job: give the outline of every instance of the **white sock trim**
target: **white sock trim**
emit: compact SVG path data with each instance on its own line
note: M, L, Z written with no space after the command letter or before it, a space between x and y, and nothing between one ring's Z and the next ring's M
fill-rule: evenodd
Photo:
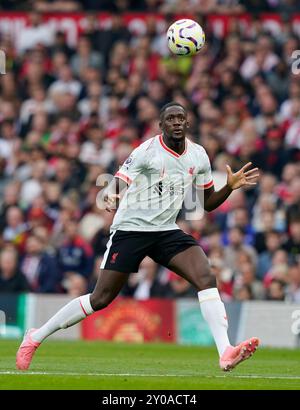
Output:
M85 295L84 295L79 298L80 304L85 315L87 316L93 313L94 313L94 311L91 305L90 300L90 295L92 294L87 294Z
M219 299L221 300L219 292L217 288L210 288L198 292L198 298L200 303L201 303L208 300Z

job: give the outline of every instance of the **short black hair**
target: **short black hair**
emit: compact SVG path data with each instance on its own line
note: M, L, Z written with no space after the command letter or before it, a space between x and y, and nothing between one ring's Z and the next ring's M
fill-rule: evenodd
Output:
M186 113L186 111L185 107L181 104L175 101L171 101L173 102L170 102L166 104L161 108L160 113L160 118L161 120L167 108L168 109L170 107L174 106L178 106L182 108Z

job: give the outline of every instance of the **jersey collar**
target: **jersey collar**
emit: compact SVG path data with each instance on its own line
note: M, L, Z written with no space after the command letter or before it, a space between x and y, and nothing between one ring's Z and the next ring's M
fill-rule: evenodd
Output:
M174 156L174 157L179 158L185 154L187 150L187 141L185 137L185 148L182 154L179 154L170 148L164 143L162 134L159 135L159 140L162 147L167 151Z

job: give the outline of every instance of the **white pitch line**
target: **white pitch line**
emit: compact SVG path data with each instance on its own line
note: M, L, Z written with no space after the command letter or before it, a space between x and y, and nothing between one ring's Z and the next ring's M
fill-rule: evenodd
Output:
M211 378L228 378L249 379L267 379L290 380L300 380L300 376L292 376L278 375L274 376L254 375L214 375L192 374L151 374L129 373L90 373L68 372L47 372L33 371L29 372L15 371L0 371L0 375L17 375L21 376L26 375L34 375L67 376L82 376L105 377L188 377Z

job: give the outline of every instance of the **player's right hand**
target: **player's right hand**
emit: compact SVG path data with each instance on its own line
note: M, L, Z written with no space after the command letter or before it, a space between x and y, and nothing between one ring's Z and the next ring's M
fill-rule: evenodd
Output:
M103 199L106 205L106 207L105 209L109 212L110 212L115 209L116 209L118 202L119 198L120 200L120 195L118 194L106 194Z

